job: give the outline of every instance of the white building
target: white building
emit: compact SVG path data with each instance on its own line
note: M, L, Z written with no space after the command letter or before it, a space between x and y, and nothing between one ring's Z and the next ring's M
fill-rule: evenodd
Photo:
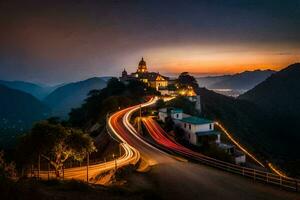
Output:
M180 109L174 108L161 108L163 109L159 109L158 118L160 120L164 122L165 122L165 120L168 116L172 118L173 119L182 119L183 113L184 112Z
M178 124L185 132L185 139L191 143L192 144L201 146L206 139L210 137L215 137L215 143L220 143L220 134L219 132L214 130L214 122L210 120L202 118L191 116L187 117L185 117L181 119L174 119L175 124Z
M240 151L236 149L233 145L223 143L219 143L218 145L218 149L219 148L223 150L228 154L233 157L236 164L242 164L246 162L246 158L245 154L244 154Z
M176 125L180 126L185 132L184 138L192 144L201 146L205 140L209 137L216 137L215 141L216 143L220 143L220 134L219 132L214 130L214 125L213 121L202 118L191 116L184 113L181 109L173 108L161 108L163 109L159 109L158 117L161 121L165 122L166 117L171 117Z

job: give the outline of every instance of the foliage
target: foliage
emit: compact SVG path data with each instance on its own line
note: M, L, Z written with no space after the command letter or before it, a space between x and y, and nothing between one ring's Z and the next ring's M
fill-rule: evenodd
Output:
M177 80L177 84L179 87L180 88L187 88L189 86L193 87L194 89L198 88L198 84L196 79L187 72L182 72L179 76Z
M234 162L232 157L227 153L223 150L219 148L214 144L211 144L205 147L203 147L203 154L208 156L222 161L229 162L233 163Z
M1 134L0 142L0 146L6 149L15 147L15 138L21 133L31 128L33 122L39 120L46 118L50 114L50 109L47 107L40 101L31 95L27 93L14 89L9 88L0 84L0 136Z
M3 151L0 151L0 182L2 182L4 180L12 178L16 176L15 165L14 163L9 163L5 162L4 158L4 154Z
M158 99L156 102L156 108L158 109L162 108L166 106L166 104L163 99Z
M71 159L80 160L84 159L85 155L96 150L92 140L88 135L79 130L64 127L59 124L52 124L46 121L42 121L34 125L30 133L29 133L22 138L20 143L18 147L18 151L20 155L24 156L30 161L34 161L39 155L46 160L55 168L57 177L59 175L59 171L67 159Z
M192 115L197 116L200 114L195 108L195 104L196 103L192 102L185 97L181 96L178 97L173 99L165 103L169 107L181 108L182 109L184 113Z
M80 107L72 110L69 114L69 121L71 125L82 128L85 128L90 126L96 122L104 123L107 113L114 112L119 109L134 104L138 103L147 95L151 95L156 94L155 89L148 87L145 83L135 80L131 80L127 82L120 82L117 78L111 78L108 82L106 87L100 90L91 90L84 104Z
M200 90L203 112L204 117L210 118L215 120L221 122L224 127L248 149L257 156L261 156L260 160L272 159L274 161L283 161L285 163L297 160L299 156L297 149L299 138L296 131L292 132L295 127L297 129L295 125L288 125L289 118L285 118L280 121L274 119L275 115L272 116L270 112L267 112L253 103L243 100L227 97L202 88ZM291 165L282 165L288 172L292 172L291 176L299 175L299 168L293 168L298 165L294 163Z

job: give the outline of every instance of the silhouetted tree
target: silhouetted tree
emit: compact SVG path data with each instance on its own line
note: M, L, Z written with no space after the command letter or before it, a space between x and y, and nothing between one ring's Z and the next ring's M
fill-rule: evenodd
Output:
M59 171L62 167L64 163L67 159L82 160L86 157L86 153L90 153L96 151L96 149L90 136L77 129L66 128L58 124L51 124L45 120L34 125L30 133L29 133L22 138L20 143L18 147L18 151L22 156L26 156L27 160L33 162L39 155L46 160L55 168L56 176L59 176Z
M180 88L185 88L189 86L193 87L195 89L199 87L197 82L196 79L187 72L184 72L180 74L177 80L177 83Z
M165 107L166 104L165 103L163 99L158 99L156 103L156 108L159 109Z

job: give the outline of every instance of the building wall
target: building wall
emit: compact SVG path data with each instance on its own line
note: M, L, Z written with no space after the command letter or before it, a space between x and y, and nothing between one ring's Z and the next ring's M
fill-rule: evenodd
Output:
M161 94L163 96L169 96L167 95L172 96L176 95L176 92L175 91L171 91L166 89L161 89L163 90L158 90Z
M150 83L150 87L155 88L156 88L157 91L159 87L167 87L168 85L168 81L164 80L160 80L158 81L152 81L148 83Z
M167 117L167 113L163 112L160 112L159 111L158 116L161 121L165 122L165 118Z
M192 144L197 145L198 141L197 142L197 137L195 133L197 132L201 132L212 131L214 130L214 125L213 123L200 125L185 123L179 120L174 120L175 124L178 124L185 132L184 138ZM220 135L217 135L216 143L220 143Z
M244 155L236 157L235 158L235 163L237 164L241 164L246 162L246 156Z
M203 132L210 131L214 130L214 125L213 123L207 124L198 125L194 124L190 124L186 123L186 128L187 130L195 133L198 132ZM183 127L184 126L184 122L180 122L183 123ZM191 125L191 129L190 127Z
M182 119L182 113L171 113L171 118L174 119Z

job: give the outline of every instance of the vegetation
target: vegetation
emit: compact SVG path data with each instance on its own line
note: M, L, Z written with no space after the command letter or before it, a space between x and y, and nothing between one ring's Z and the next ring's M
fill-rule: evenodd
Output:
M77 82L66 84L59 87L49 94L44 100L45 104L46 104L52 109L52 113L53 113L58 116L66 118L71 110L71 108L75 108L80 106L84 101L84 100L89 92L90 91L94 89L101 89L105 87L107 83L103 78L94 77L89 79Z
M10 200L8 199L37 200L45 199L68 200L70 199L75 200L89 200L100 199L129 200L160 199L158 195L154 189L133 188L127 188L126 185L121 187L115 186L107 187L96 185L87 184L83 182L74 180L67 180L63 181L55 179L47 181L43 180L23 179L13 182L0 182L0 187L1 199Z
M254 133L254 138L258 137L261 134L264 138L259 142L266 146L269 157L281 165L283 169L287 169L291 174L291 175L300 177L300 161L298 146L300 142L299 128L297 125L300 120L300 63L296 63L274 74L257 86L243 95L240 96L239 99L251 102L259 108L259 112L256 113L256 119L259 114L265 113L265 117L262 121L252 126L264 126L264 131Z
M179 88L187 88L189 86L193 87L194 89L198 88L198 84L196 79L187 72L184 72L180 74L177 80L177 84Z
M59 177L59 172L63 166L64 162L69 159L79 160L79 161L84 159L87 153L94 152L96 149L91 138L86 134L79 130L64 127L59 124L52 124L47 121L43 121L34 125L30 133L21 138L21 142L18 148L18 154L22 156L24 163L36 160L40 156L45 159L54 167L57 177Z
M184 113L196 116L199 116L200 114L195 108L195 102L192 102L185 97L181 96L178 97L167 102L166 101L166 106L169 107L181 108L182 109Z
M15 143L15 137L18 133L23 132L31 128L33 122L39 120L44 119L50 114L50 110L37 99L31 95L27 93L18 90L12 89L2 85L0 85L0 136L1 134L0 143L0 148L11 148Z
M154 94L158 93L154 89L147 86L146 84L136 80L132 80L125 83L120 81L116 78L111 78L108 82L106 87L100 90L93 90L89 93L88 97L85 102L80 108L72 109L69 115L69 121L72 126L83 128L89 127L96 122L100 122L104 126L107 113L113 112L121 108L141 102L145 96Z
M4 158L4 152L2 151L0 151L0 186L3 181L6 181L15 177L16 176L15 165L14 163L7 163Z

